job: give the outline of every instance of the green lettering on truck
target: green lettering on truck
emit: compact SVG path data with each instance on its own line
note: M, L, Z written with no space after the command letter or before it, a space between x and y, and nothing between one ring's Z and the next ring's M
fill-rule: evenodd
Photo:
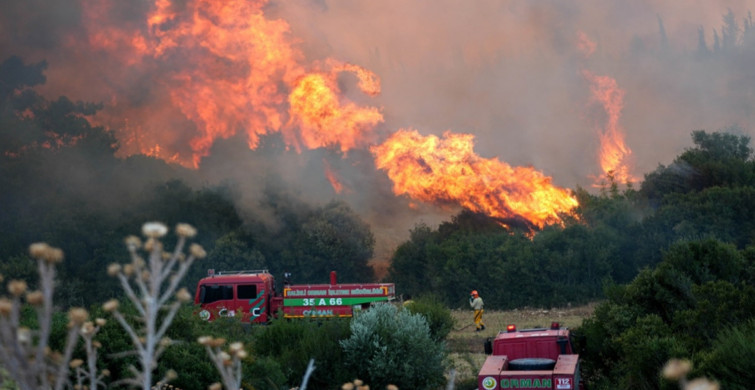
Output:
M530 388L535 388L552 389L552 380L550 379L502 379L500 380L501 388L507 389Z

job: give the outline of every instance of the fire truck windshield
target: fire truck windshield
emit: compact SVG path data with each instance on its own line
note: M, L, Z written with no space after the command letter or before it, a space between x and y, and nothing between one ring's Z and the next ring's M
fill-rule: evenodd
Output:
M200 303L205 304L210 303L221 300L229 300L233 299L233 285L202 285L200 288Z

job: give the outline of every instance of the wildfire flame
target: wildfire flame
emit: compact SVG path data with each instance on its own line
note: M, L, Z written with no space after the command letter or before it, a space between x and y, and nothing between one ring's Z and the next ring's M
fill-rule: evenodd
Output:
M442 139L435 136L423 136L413 129L400 129L382 144L371 148L377 168L384 170L394 183L393 190L396 195L405 194L414 199L439 204L448 203L458 205L475 212L480 212L502 221L525 219L538 228L554 223L562 223L561 215L568 212L579 203L569 190L553 186L550 178L530 167L513 167L496 159L484 159L473 152L473 135L445 132Z
M323 157L323 164L326 177L330 183L335 192L339 195L344 189L344 187L335 171L332 168L329 162Z
M83 0L87 50L110 59L115 66L124 66L131 78L147 78L153 82L145 104L118 89L128 90L128 85L119 84L113 87L111 103L120 108L111 116L124 118L126 126L115 126L121 145L130 148L126 154L147 154L196 168L217 140L243 134L250 149L256 148L264 134L280 133L287 146L299 151L324 147L335 149L344 154L355 148L366 148L379 142L374 128L385 119L378 108L362 106L348 99L340 89L352 76L361 93L374 97L382 91L377 75L357 65L328 59L306 64L285 20L269 20L264 11L266 0L153 0L145 18L106 23L116 19L118 3L106 0ZM550 178L528 167L512 167L495 159L483 159L473 153L472 135L446 133L443 139L420 136L416 131L400 130L383 143L372 148L377 167L386 171L393 181L395 194L406 194L415 200L437 204L449 203L505 221L527 221L528 226L540 228L549 223L561 223L560 216L578 204L569 190L553 186ZM325 175L337 193L345 188L329 165L324 163ZM68 43L79 50L82 40L71 38Z
M619 123L623 103L624 91L618 87L616 80L607 76L596 76L588 71L583 71L584 76L590 81L590 88L593 100L601 104L606 114L605 124L599 134L600 147L599 154L599 163L603 171L603 176L596 180L601 181L610 176L618 183L629 183L637 180L630 172L632 150L625 143L623 130ZM596 182L594 186L600 186L600 182Z
M370 143L372 127L384 120L377 108L359 106L342 96L336 82L338 73L349 72L356 74L361 90L372 97L380 92L380 82L376 75L356 65L327 60L317 64L303 64L301 52L295 47L288 24L282 20L269 20L263 12L266 1L232 0L223 1L203 0L155 0L145 20L123 27L102 27L109 14L113 13L114 2L99 0L84 0L84 15L90 47L104 53L149 75L160 75L155 84L171 103L153 116L172 110L178 112L194 126L182 126L183 135L168 134L163 127L151 125L148 120L138 123L141 112L131 112L131 127L121 130L122 144L135 149L126 153L159 153L161 158L172 158L189 167L197 167L216 140L228 138L240 133L245 134L249 147L257 148L261 136L280 131L288 145L297 148L339 147L342 152Z

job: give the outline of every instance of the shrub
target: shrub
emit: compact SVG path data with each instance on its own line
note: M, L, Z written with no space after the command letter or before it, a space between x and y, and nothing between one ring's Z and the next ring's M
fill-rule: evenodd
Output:
M345 370L345 358L338 342L349 337L349 319L301 319L291 320L280 318L274 320L268 325L263 328L258 328L254 338L254 352L259 357L267 357L275 360L281 367L289 385L298 385L301 381L310 359L314 359L315 369L309 379L307 387L311 389L324 388L335 388L352 378L352 374Z
M421 314L427 321L430 331L431 337L436 341L440 341L444 340L453 328L455 322L450 310L436 295L426 295L413 300L406 304L406 308L413 314Z
M388 304L380 304L352 319L351 326L351 336L340 343L345 353L347 366L355 376L364 380L375 388L384 388L391 383L403 389L434 389L445 382L444 371L447 364L445 345L432 339L427 321L423 316Z

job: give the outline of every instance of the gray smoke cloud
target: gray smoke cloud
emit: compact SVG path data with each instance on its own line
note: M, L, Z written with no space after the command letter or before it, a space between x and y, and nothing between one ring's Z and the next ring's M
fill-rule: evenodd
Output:
M699 129L712 131L737 125L743 134L753 136L755 79L755 33L749 12L755 7L755 0L718 0L608 2L600 0L573 2L542 1L382 0L301 0L268 2L262 9L268 19L287 22L295 46L310 63L331 58L358 65L373 72L381 79L382 94L368 98L346 77L340 85L347 97L357 103L379 107L386 120L377 129L384 137L402 128L413 128L425 135L441 135L445 130L476 135L476 152L484 158L496 158L514 166L533 166L562 187L590 187L594 176L601 173L597 158L599 144L597 122L603 111L595 106L585 74L612 77L625 94L619 124L633 153L631 173L640 178L661 164L667 165L691 143L690 132ZM107 117L122 127L133 126L136 116L171 135L170 140L179 145L196 126L171 105L168 92L155 82L155 75L165 75L183 59L174 56L170 61L144 60L139 68L128 66L128 58L74 49L91 38L81 23L89 9L104 9L101 28L107 35L112 27L145 30L144 19L154 5L147 1L0 0L0 53L21 55L27 62L48 61L47 84L38 90L52 97L63 93L73 99L105 103ZM253 210L267 179L276 178L305 199L322 203L334 198L347 201L371 223L381 246L379 257L407 236L408 229L419 221L436 224L455 212L393 196L389 179L375 169L368 151L358 150L345 154L329 150L295 152L284 148L251 151L240 136L216 142L198 170L207 184L233 180L244 190L244 205ZM344 187L337 194L323 171L330 170Z

